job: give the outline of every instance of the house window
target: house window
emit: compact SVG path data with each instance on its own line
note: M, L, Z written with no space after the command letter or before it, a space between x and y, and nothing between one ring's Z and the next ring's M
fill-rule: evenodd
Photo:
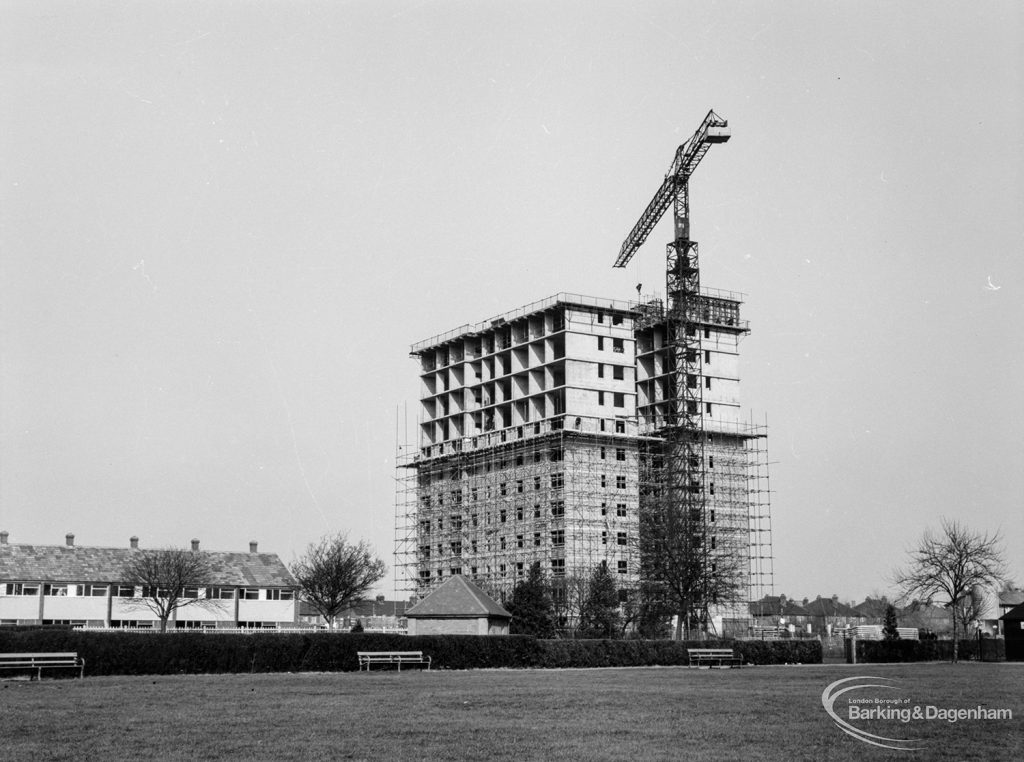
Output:
M705 364L710 364L711 362L711 354L710 350L705 350L705 354L704 359Z
M612 351L616 353L624 353L624 343L623 339L619 338L615 338L612 342Z
M450 572L451 575L453 576L462 574L462 570L461 567L451 567Z
M616 461L626 461L626 452L625 448L616 448Z
M551 475L551 487L554 489L561 489L564 485L564 474L560 472Z
M541 508L540 504L535 504L534 507L533 517L536 518L540 518L541 516Z
M606 448L604 447L600 447L600 459L606 459Z
M44 584L44 596L53 597L64 597L68 595L68 585L64 584L48 584Z
M597 367L597 372L598 378L604 378L605 375L604 370L604 364L598 362Z
M627 513L627 507L625 503L618 503L616 507L616 515L619 517L626 517Z
M704 338L710 338L710 329L706 327L705 326L704 333Z
M499 519L501 523L506 523L507 519L507 510L505 509L501 509L499 513Z
M516 481L516 492L521 494L524 490L524 484L522 479L520 479Z
M239 599L244 600L259 600L259 589L251 588L243 588L239 590Z
M705 404L705 411L708 416L712 415L712 403L708 402L706 403Z
M565 534L564 530L552 530L551 535L552 545L557 546L564 546L565 542Z
M603 502L601 504L601 515L606 517L607 513L607 503Z
M602 391L598 391L598 405L602 407L605 403L605 393Z
M617 314L612 316L612 325L621 325L623 321L623 317Z
M507 483L503 482L499 484L499 492L501 496L503 496L507 495Z
M541 535L538 531L536 534L535 532L533 538L534 542L534 546L538 548L541 544Z
M123 598L133 598L135 595L135 589L133 586L119 585L114 588L113 595L114 597Z
M561 577L565 576L565 559L552 559L551 562L552 575L556 577Z
M601 473L600 478L600 486L603 488L607 487L606 486L606 475Z
M455 541L450 544L451 554L455 556L461 556L462 550L462 545L461 541Z
M522 521L524 517L524 508L520 506L516 508L516 521Z
M597 347L598 351L603 351L604 349L604 337L598 335L597 340Z
M621 560L618 561L617 570L619 574L628 574L628 565L627 561Z
M615 420L615 433L625 433L625 422L621 420Z
M39 596L39 584L12 583L6 583L6 595L11 596Z
M229 587L209 587L206 596L209 599L234 599L234 589Z
M626 475L616 475L616 489L626 489Z
M603 531L601 535L601 540L603 545L607 545L607 535L608 535L607 531Z
M553 501L551 504L551 512L552 516L557 517L564 516L565 510L565 505L564 501Z
M541 489L541 477L539 476L535 476L534 479L534 490L537 491Z
M613 368L613 378L617 380L624 380L624 366L619 365L615 365Z
M707 389L711 389L711 377L709 376L705 376L705 388Z
M76 586L76 596L83 597L105 597L108 592L108 585L95 585L81 584Z
M267 600L294 600L294 591L289 589L269 589L266 591L267 595Z
M613 403L614 407L622 408L626 405L624 401L625 397L625 393L613 393Z
M524 546L524 535L520 534L516 536L517 549L518 548L523 548Z
M617 532L617 545L623 546L627 545L627 532Z
M184 599L198 599L200 596L200 591L198 587L194 586L189 586L182 589L181 597Z
M603 323L604 321L604 316L603 312L599 311L595 314L597 314L597 322L599 323Z

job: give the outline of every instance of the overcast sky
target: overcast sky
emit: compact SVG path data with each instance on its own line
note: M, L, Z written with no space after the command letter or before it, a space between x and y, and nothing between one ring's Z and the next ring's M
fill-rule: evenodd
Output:
M0 525L15 543L62 543L66 531L86 545L183 545L196 536L208 549L245 550L251 538L288 561L320 534L345 528L392 560L395 438L403 415L415 420L419 383L410 343L562 291L627 299L663 284L665 222L625 271L611 268L619 246L657 188L675 151L711 108L730 122L733 140L708 154L691 183L692 235L700 243L703 285L745 293L752 333L740 344L743 405L769 424L776 591L794 597L837 594L845 600L891 591L888 575L922 531L947 516L1005 535L1012 577L1023 583L1024 267L1024 6L1017 2L858 2L434 3L325 2L103 3L3 2L0 29L0 393Z

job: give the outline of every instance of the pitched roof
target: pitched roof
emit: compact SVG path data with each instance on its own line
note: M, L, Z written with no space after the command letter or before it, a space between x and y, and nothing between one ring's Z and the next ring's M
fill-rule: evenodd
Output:
M880 618L884 617L886 609L892 603L884 597L879 599L868 597L861 603L852 607L854 611L865 617L872 618Z
M819 598L808 603L805 608L811 616L824 617L862 618L865 616L858 611L842 603L829 598Z
M0 581L104 583L118 583L122 577L122 569L134 554L148 552L144 549L46 545L0 544ZM251 587L294 587L296 583L287 568L276 554L235 552L197 551L207 556L212 572L208 584L215 585Z
M752 616L807 616L808 612L799 604L782 596L766 596L762 599L749 603L749 609Z
M1002 616L998 618L1003 621L1024 621L1024 603L1021 603L1008 611Z
M454 575L419 602L406 611L406 616L410 618L434 618L487 617L512 618L511 614L474 584L461 575Z
M998 604L1000 608L1014 607L1024 602L1024 591L1016 590L1010 591L1002 591L998 593Z

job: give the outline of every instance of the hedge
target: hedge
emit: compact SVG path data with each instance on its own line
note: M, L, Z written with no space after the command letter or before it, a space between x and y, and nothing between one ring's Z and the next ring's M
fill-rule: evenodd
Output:
M687 647L709 647L709 642L679 642L664 640L539 640L529 636L488 637L464 635L432 635L410 636L369 633L175 633L83 632L68 628L39 630L0 629L0 652L77 651L86 661L86 675L332 671L353 671L358 669L357 651L419 650L431 656L433 668L450 669L496 668L547 668L679 665L688 664ZM743 656L745 664L821 663L821 644L817 641L721 641L717 645L730 646Z
M949 640L912 640L874 641L858 640L857 645L857 663L879 663L933 661L951 661L953 641ZM979 661L979 654L985 661L1000 661L1005 659L1005 640L986 638L981 641L981 652L978 639L964 639L959 641L958 655L960 660L971 661Z

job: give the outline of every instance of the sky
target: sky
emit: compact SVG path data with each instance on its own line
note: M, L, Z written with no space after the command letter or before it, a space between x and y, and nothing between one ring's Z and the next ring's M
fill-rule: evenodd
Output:
M181 546L198 537L207 549L245 550L250 539L289 562L320 535L343 530L393 560L396 445L417 417L419 383L411 343L562 291L621 299L661 289L670 222L661 223L627 269L612 269L620 244L657 189L678 147L711 109L729 121L733 139L709 153L691 180L692 237L700 243L703 285L746 294L743 311L753 330L741 345L742 404L769 427L776 595L854 599L893 591L891 573L920 534L945 516L1004 537L1010 577L1024 584L1024 457L1021 453L1024 289L1024 6L1016 2L391 2L43 3L6 1L0 5L0 523L15 543L61 544L68 531L83 545Z

